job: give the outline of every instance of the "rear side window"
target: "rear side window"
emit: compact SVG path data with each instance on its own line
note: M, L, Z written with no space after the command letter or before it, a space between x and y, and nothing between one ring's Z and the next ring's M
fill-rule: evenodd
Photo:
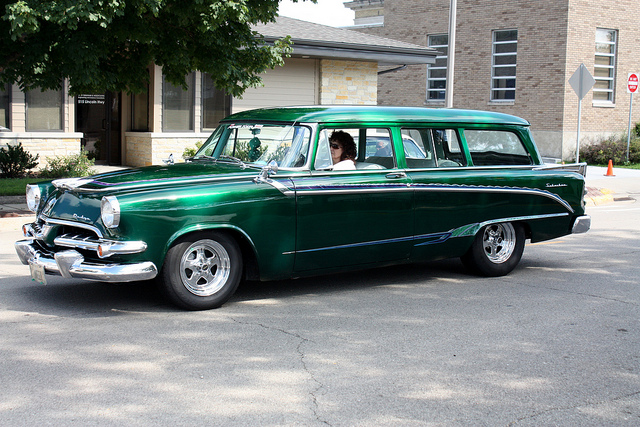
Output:
M466 162L460 146L457 132L454 129L406 128L401 129L402 137L402 142L406 160L407 168L413 169L418 168L447 167L457 167L464 166Z
M470 153L473 164L475 166L516 165L528 165L532 164L531 158L517 134L509 131L493 130L465 130L464 133Z

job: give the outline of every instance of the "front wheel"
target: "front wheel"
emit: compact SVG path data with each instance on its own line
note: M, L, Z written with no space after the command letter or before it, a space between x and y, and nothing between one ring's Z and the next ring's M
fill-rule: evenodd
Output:
M217 308L226 302L233 295L240 281L242 272L242 256L238 245L234 239L222 233L214 232L207 232L185 238L181 240L168 251L161 277L161 285L164 292L171 301L180 307L191 310L201 310Z
M461 258L462 262L468 269L477 274L491 277L502 276L507 274L513 270L521 259L524 250L525 242L525 235L524 228L519 224L507 223L489 224L482 228L475 238L470 249Z

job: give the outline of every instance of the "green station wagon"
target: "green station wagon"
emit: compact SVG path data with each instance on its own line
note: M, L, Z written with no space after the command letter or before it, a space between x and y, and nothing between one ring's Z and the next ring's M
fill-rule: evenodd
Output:
M588 231L591 218L584 213L585 165L548 166L543 163L530 134L529 122L513 116L479 111L393 107L319 106L261 109L227 116L194 156L185 162L28 185L27 204L37 215L36 221L23 227L25 239L16 242L17 253L36 281L45 282L47 273L106 282L128 282L155 279L172 302L185 309L208 309L220 306L232 296L241 280L274 280L418 261L460 257L467 268L479 275L498 276L511 272L521 259L526 239L536 242ZM351 170L334 170L331 147L333 131L343 131L354 141L357 153Z

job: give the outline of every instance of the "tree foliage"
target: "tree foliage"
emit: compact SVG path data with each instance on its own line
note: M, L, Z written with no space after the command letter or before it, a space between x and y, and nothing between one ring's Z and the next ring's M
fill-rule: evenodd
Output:
M279 0L26 0L14 1L0 0L0 41L0 80L4 83L16 83L24 90L36 88L59 89L64 78L69 78L71 94L111 91L143 92L149 79L148 66L153 63L160 65L167 79L173 84L185 86L185 75L195 70L209 73L217 87L237 96L242 94L246 88L259 85L261 81L259 74L283 63L283 56L290 52L289 40L283 40L272 45L266 45L258 34L250 28L254 23L275 21Z

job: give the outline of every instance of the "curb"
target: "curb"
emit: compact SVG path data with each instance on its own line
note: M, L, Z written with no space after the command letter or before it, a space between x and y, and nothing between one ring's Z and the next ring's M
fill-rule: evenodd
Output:
M587 187L587 194L585 197L586 206L596 206L608 204L615 202L614 197L615 192L609 189L603 188L599 188Z

